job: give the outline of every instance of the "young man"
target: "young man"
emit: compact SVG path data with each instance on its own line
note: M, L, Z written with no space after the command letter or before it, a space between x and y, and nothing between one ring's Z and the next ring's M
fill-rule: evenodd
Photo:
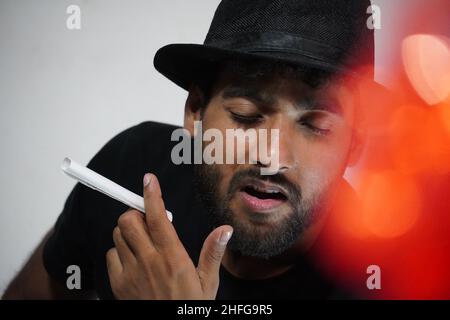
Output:
M278 160L274 173L261 176L261 169L269 165L261 160L215 164L175 164L171 152L179 142L171 139L175 126L146 122L127 130L111 140L90 162L89 167L129 189L145 197L145 215L78 184L71 193L56 224L5 293L5 298L46 298L91 297L128 299L327 298L338 297L340 292L317 272L307 259L307 253L320 231L322 223L338 197L352 195L352 190L342 177L346 167L357 160L361 147L359 120L360 102L350 79L360 65L373 67L373 32L366 27L368 1L282 0L223 0L217 10L204 45L174 44L160 49L155 58L156 69L189 92L185 107L185 129L193 136L196 121L201 121L203 133L212 128L225 137L228 129L274 130L278 133L277 146L270 144L268 153ZM81 290L66 290L67 267L77 265L81 271ZM165 207L174 214L173 224L165 217Z

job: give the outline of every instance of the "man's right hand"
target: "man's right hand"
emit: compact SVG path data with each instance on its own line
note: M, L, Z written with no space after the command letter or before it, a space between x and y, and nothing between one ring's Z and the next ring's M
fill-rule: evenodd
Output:
M226 245L232 234L232 228L228 226L221 226L212 231L205 241L200 255L199 264L196 268L178 237L174 227L167 218L159 184L156 176L148 174L144 177L144 187L145 217L139 212L135 210L128 211L119 218L118 225L114 230L113 235L115 247L107 252L107 264L111 287L117 299L214 299L219 285L219 270Z

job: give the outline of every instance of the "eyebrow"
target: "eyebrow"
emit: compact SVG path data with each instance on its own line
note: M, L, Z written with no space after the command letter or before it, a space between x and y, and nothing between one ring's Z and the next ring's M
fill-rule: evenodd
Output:
M242 98L246 98L250 100L261 107L265 110L272 109L276 102L276 99L272 96L262 94L261 91L255 88L238 86L236 85L232 85L225 88L222 94L223 99ZM299 109L311 111L324 111L339 115L342 115L342 107L340 103L334 98L328 98L326 103L320 100L321 98L316 99L309 97L303 97L301 102L299 101L294 105Z
M222 94L223 99L240 98L246 98L256 103L257 104L262 105L266 107L270 107L274 105L276 100L273 96L264 95L258 90L254 88L237 86L233 85L225 88Z

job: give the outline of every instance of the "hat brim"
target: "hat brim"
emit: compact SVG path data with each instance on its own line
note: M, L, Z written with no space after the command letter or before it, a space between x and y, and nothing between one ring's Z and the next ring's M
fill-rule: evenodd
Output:
M219 66L220 62L232 59L264 59L273 61L284 62L309 68L326 71L347 73L354 76L358 76L353 71L316 59L307 55L291 54L287 52L262 51L246 52L218 48L206 45L194 44L169 44L159 49L155 55L154 60L154 66L160 73L179 86L187 90L200 77L205 75L204 71L212 71ZM371 85L377 90L386 91L386 88L377 82L370 80Z

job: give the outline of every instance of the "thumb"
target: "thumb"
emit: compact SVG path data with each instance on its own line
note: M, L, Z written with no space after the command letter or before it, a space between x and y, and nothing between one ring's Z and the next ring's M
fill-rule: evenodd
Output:
M210 298L214 298L217 292L219 281L219 271L223 255L224 255L227 244L232 235L233 230L231 226L225 225L214 229L206 239L203 245L200 255L197 270L204 293Z

